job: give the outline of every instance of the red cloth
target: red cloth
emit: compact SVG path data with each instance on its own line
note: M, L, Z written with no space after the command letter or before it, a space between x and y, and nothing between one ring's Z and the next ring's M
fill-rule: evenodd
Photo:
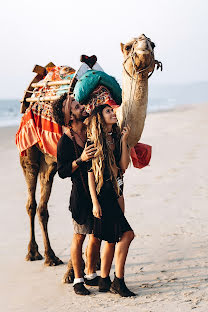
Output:
M62 135L62 127L57 124L49 116L49 114L45 115L38 111L34 110L34 106L37 106L37 103L31 107L27 109L21 120L20 126L17 132L16 137L16 144L20 152L21 156L27 155L24 153L28 148L38 143L45 153L47 153L55 157L57 156L57 144Z
M137 143L132 149L131 147L131 156L134 167L141 169L149 164L151 158L152 148L150 145L145 144L141 143Z

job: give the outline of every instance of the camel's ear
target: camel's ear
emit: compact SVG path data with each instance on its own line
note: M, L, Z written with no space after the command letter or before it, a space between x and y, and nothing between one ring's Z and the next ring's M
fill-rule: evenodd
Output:
M150 41L152 42L150 43L153 50L154 50L155 46L154 42Z
M122 43L120 43L122 54L124 51L124 44Z

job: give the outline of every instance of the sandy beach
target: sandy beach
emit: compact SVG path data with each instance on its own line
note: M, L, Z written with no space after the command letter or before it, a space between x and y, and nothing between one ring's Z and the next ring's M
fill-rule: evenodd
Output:
M173 111L150 114L147 117L141 142L152 145L153 149L152 159L149 166L141 170L130 167L125 174L125 187L126 215L128 220L135 232L136 236L130 248L127 260L125 280L128 287L138 295L134 298L123 298L110 293L99 293L96 287L90 288L92 295L84 297L75 295L71 284L62 284L62 280L70 254L70 245L73 231L71 217L68 208L68 203L71 186L70 180L62 180L56 175L51 196L48 207L50 216L49 223L49 233L52 247L57 255L64 261L64 265L53 267L43 267L44 260L29 263L24 260L26 254L29 237L29 220L25 207L27 195L27 190L20 164L14 136L18 127L0 128L1 186L1 224L0 229L1 241L0 266L1 270L0 289L1 296L0 305L0 311L31 312L67 312L133 311L148 312L189 312L193 310L207 312L208 308L208 211L207 207L208 199L207 187L208 183L208 146L207 142L208 128L207 116L208 112L208 104L200 105L184 106ZM36 236L40 254L44 254L42 237L37 218L36 219ZM110 274L113 279L114 265ZM37 192L37 203L39 198L39 186Z

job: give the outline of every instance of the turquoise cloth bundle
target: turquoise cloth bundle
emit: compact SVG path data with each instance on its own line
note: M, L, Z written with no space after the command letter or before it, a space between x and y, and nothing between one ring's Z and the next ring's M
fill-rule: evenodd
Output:
M112 97L117 104L120 105L122 101L122 94L121 96L122 91L120 86L114 77L111 76L105 73L105 72L93 70L89 70L79 79L75 86L74 91L74 96L77 101L81 103L85 102L89 97L90 95L98 85L102 85L108 88L110 92Z

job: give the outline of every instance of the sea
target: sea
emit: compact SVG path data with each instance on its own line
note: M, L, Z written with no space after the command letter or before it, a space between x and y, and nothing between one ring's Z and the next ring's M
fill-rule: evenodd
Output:
M148 106L147 113L154 113L162 111L170 111L177 107L193 104L208 103L208 82L200 82L191 84L183 85L149 85L149 93ZM0 127L17 126L20 122L22 115L20 112L20 107L21 105L19 99L0 99Z

